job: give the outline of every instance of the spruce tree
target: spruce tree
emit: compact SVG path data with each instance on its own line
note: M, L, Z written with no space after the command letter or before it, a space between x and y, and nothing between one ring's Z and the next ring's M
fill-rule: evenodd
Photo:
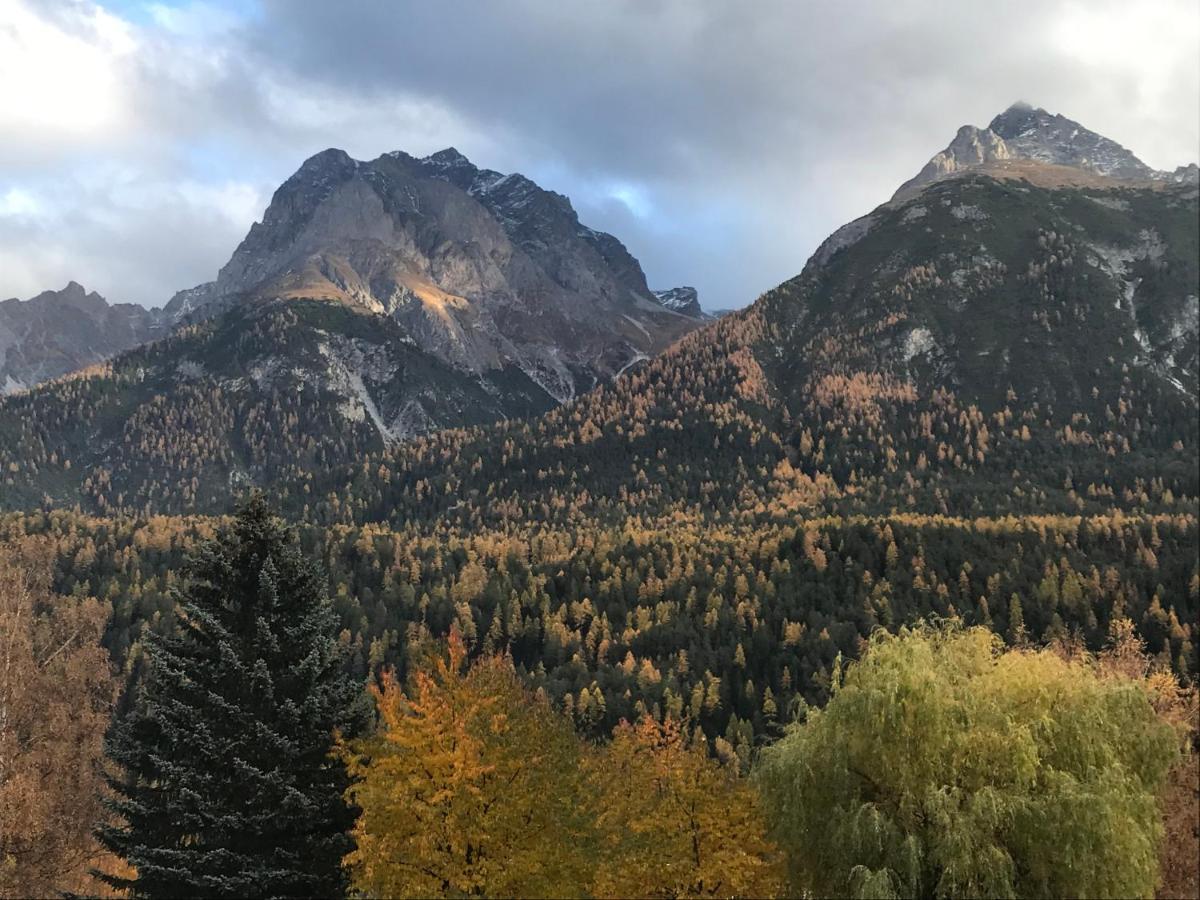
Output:
M239 512L231 530L203 547L188 565L186 585L177 597L180 625L174 634L147 637L145 675L134 711L111 730L106 750L121 772L111 779L114 812L124 821L97 832L102 843L137 869L134 877L105 879L139 897L292 897L344 895L348 881L341 860L355 846L350 833L359 811L344 799L351 780L342 761L332 754L336 732L351 736L361 724L362 690L342 670L342 654L334 635L335 621L321 569L303 556L287 526L255 494Z

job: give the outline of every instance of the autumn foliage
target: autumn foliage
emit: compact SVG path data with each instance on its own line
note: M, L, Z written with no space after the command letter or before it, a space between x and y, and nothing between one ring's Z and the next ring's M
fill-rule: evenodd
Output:
M699 897L772 895L782 886L775 848L768 842L753 790L732 767L712 759L702 736L693 742L678 723L644 718L636 725L621 723L609 745L589 746L577 739L569 719L524 687L508 658L491 655L467 667L465 643L456 629L450 633L447 655L413 676L406 690L389 671L373 689L380 716L380 735L347 747L352 772L360 779L351 794L363 811L356 830L358 849L350 856L356 889L373 896L596 896Z
M527 695L509 661L495 656L466 669L466 647L456 629L450 634L448 658L437 660L432 671L415 673L411 690L404 690L389 671L373 689L381 722L380 736L350 746L351 773L361 779L351 794L363 811L356 828L357 850L350 856L356 888L373 896L557 896L581 892L587 880L588 858L580 849L588 824L582 814L581 749L569 722L543 701Z
M99 643L108 610L93 598L55 596L49 588L51 555L43 542L28 541L12 547L0 546L0 896L50 896L65 891L97 890L88 873L91 866L106 865L90 831L102 816L101 751L115 688L107 654Z
M701 734L692 740L681 722L643 717L637 724L620 723L610 745L592 753L590 761L600 847L594 894L601 897L762 897L778 895L784 889L782 857L768 838L757 793L730 762L723 763L712 757Z

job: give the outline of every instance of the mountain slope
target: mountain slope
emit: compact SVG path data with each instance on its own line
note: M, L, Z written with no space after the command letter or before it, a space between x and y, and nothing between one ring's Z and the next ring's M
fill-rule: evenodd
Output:
M95 369L0 401L0 437L6 472L2 497L5 506L31 506L48 498L64 503L82 502L99 510L136 508L147 513L160 508L220 509L245 486L279 484L366 458L370 452L432 429L542 413L555 404L537 384L511 365L475 376L422 351L395 321L348 306L306 299L236 305L222 314L179 328L167 338L128 352Z
M19 390L99 362L157 336L164 331L164 318L158 310L149 310L134 304L110 304L101 296L72 281L60 291L46 291L26 301L12 299L0 302L0 394Z
M737 522L766 515L873 514L899 509L954 515L1158 509L1196 514L1197 477L1198 301L1200 290L1197 189L1162 179L1139 186L1087 172L1087 187L1062 182L1056 165L1028 160L1033 181L982 169L930 183L913 198L891 202L831 235L798 277L687 339L636 375L606 386L534 423L510 423L488 431L440 435L381 460L390 473L386 486L342 472L327 483L367 504L360 518L438 521L450 517L472 528L527 516L668 522L677 517ZM482 457L482 470L438 462ZM432 486L414 497L416 482Z

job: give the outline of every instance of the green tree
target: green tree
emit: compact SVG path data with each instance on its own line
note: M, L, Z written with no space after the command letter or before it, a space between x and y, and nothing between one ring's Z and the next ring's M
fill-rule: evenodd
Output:
M1177 731L1158 717L1142 685L1130 679L1104 677L1089 658L1066 659L1047 650L1004 650L1000 639L984 629L921 627L892 636L877 632L862 660L836 679L830 704L793 726L779 743L763 752L757 775L774 834L787 856L795 888L817 895L1045 897L1050 896L1151 897L1158 877L1157 852L1162 830L1156 796L1179 750Z
M354 846L350 832L358 812L343 799L351 780L342 761L331 753L339 730L353 731L358 725L361 689L341 672L342 661L322 572L301 554L290 532L256 494L240 511L232 529L202 548L189 565L190 579L178 598L181 627L177 633L148 640L146 674L134 712L114 726L106 750L121 772L110 781L117 796L111 806L122 822L99 830L102 843L137 869L135 877L105 879L137 896L331 896L345 894L348 879L341 860Z

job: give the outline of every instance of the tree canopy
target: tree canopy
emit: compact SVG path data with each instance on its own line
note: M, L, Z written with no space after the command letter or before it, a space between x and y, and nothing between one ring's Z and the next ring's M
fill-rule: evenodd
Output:
M1105 676L1086 654L1070 659L1048 650L1003 650L1000 640L986 629L924 626L874 635L863 658L835 676L832 696L825 709L812 711L763 754L757 775L774 834L787 856L795 888L817 895L983 897L1145 897L1155 892L1162 828L1156 798L1179 751L1179 732L1157 715L1144 685L1134 679Z

